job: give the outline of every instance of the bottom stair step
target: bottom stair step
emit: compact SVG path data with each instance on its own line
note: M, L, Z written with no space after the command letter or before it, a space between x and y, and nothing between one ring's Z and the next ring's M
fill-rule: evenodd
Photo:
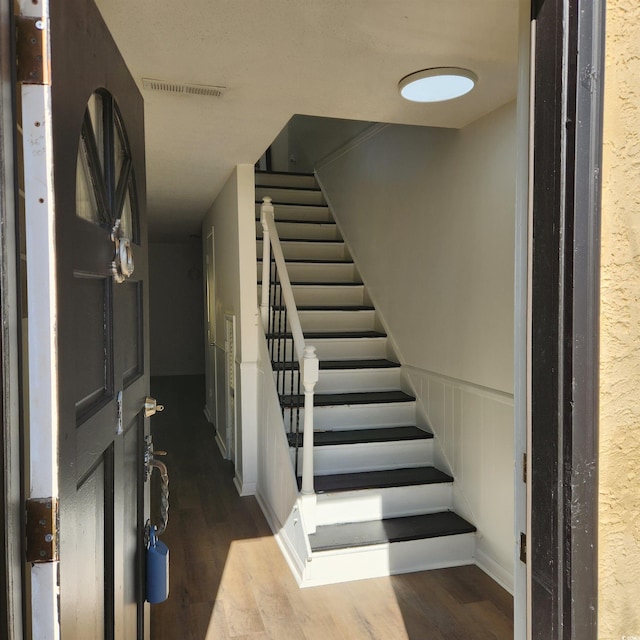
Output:
M476 532L476 527L452 511L364 522L319 526L315 534L309 535L309 541L313 552L317 552L423 539L471 533Z

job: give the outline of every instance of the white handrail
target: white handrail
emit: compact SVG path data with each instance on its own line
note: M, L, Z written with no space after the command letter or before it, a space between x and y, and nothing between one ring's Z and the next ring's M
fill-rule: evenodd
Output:
M314 443L313 406L314 389L319 377L319 363L314 347L306 345L292 288L274 218L274 210L271 197L265 196L261 208L261 222L263 230L263 266L261 290L261 314L263 325L266 332L268 325L271 250L274 257L293 339L294 351L298 363L304 389L304 411L302 461L302 482L301 491L305 525L308 533L314 533L316 529L315 520L315 503L313 456Z

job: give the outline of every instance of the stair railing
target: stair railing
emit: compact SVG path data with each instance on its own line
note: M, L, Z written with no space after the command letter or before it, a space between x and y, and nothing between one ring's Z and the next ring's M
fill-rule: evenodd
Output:
M286 427L288 422L289 437L295 445L295 475L299 476L298 470L300 431L300 397L301 385L304 390L304 410L302 456L301 493L306 528L310 534L315 532L315 502L313 456L314 425L313 421L314 389L319 377L319 362L313 346L306 345L292 288L274 218L274 210L271 197L265 196L262 201L260 218L263 231L263 249L261 299L261 316L267 339L270 355L276 376L276 384Z

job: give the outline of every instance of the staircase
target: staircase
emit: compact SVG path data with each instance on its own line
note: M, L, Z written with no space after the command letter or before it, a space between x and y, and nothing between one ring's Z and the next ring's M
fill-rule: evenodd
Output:
M259 284L262 272L262 227L259 222L260 204L264 196L272 197L276 224L306 342L316 347L320 365L320 377L314 392L314 483L317 496L316 531L308 536L311 553L302 581L305 586L473 563L476 528L451 510L453 477L433 466L434 436L416 426L416 399L401 388L401 367L392 354L387 338L335 222L313 175L256 171L256 201ZM302 397L293 392L280 396L286 425L290 424L286 413L303 404ZM302 454L302 434L288 433L292 461ZM281 366L280 375L291 376L292 372ZM275 376L279 365L273 363Z

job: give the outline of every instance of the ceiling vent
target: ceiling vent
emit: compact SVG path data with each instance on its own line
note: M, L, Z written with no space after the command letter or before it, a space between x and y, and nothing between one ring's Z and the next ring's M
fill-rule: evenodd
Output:
M226 88L221 86L202 85L181 83L176 83L153 79L143 78L143 89L151 91L156 91L175 94L190 95L219 98L223 96Z

